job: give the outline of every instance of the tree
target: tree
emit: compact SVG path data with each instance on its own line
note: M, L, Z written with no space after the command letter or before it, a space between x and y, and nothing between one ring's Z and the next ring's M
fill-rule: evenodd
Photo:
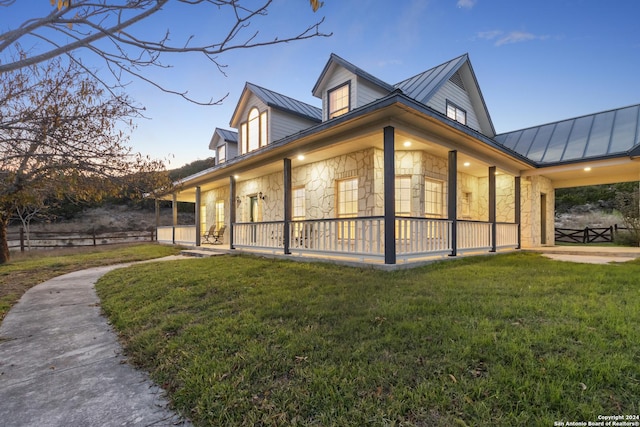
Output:
M640 196L638 188L634 190L628 191L621 191L615 195L616 208L620 212L624 224L627 229L627 236L630 244L634 246L640 246Z
M296 35L261 39L259 31L250 30L250 24L255 18L266 15L272 0L264 0L258 5L240 0L174 0L169 5L169 0L51 0L52 8L48 14L30 19L0 35L0 53L6 57L0 63L0 75L44 62L66 54L84 68L78 52L86 51L105 62L116 83L107 83L104 75L99 78L108 87L126 85L128 78L140 79L164 91L176 94L199 104L216 104L222 100L196 101L185 92L168 88L145 76L143 69L150 66L166 67L160 59L172 54L200 54L210 61L222 72L224 66L219 59L219 55L228 51L282 43L330 35L321 33L319 29L322 20L303 29ZM189 11L221 17L216 24L225 29L219 40L208 40L198 43L193 35L185 40L171 41L171 27L161 37L146 36L139 31L142 24L166 11L169 6L182 8L182 13L175 11L173 16L190 16ZM16 4L16 0L0 0L0 7L8 8ZM315 12L323 3L317 0L310 0L311 7ZM85 67L85 71L97 78L99 77L94 69ZM17 57L16 51L27 52Z
M141 175L155 178L148 188L160 188L168 183L165 176L151 173L165 169L162 163L134 153L128 145L128 130L132 125L132 118L138 114L138 108L124 95L118 95L104 89L98 81L86 75L85 70L74 61L65 61L58 58L51 61L0 74L0 264L8 262L7 227L9 219L17 209L29 206L43 206L45 201L52 198L85 201L96 200L120 190L132 176Z

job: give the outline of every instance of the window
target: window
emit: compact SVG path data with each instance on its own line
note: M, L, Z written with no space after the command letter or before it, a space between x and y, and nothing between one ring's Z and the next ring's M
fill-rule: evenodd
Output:
M447 116L452 119L466 126L466 111L462 109L453 103L447 100L446 103Z
M294 220L305 220L305 188L303 187L293 189L293 211L292 215Z
M396 215L401 216L410 216L411 212L411 176L400 176L395 178L395 207Z
M425 181L425 215L433 217L442 217L444 212L444 183L443 181L427 178Z
M357 216L358 208L358 179L356 178L349 179L338 181L337 188L337 218L348 218ZM355 235L356 221L338 221L338 239L354 239Z
M249 111L247 126L248 126L248 147L247 151L249 152L259 148L260 124L260 119L258 109L254 108Z
M207 232L208 230L207 228L206 205L201 205L200 208L200 225L201 235Z
M225 162L226 158L226 145L222 145L222 146L217 147L217 163L220 164Z
M350 83L348 82L338 87L328 91L328 119L331 119L337 117L346 113L350 110Z
M224 224L225 219L224 206L224 200L217 200L215 204L215 216L216 226L217 230L221 230L220 229Z
M470 217L471 215L472 193L468 192L463 192L461 196L461 215L464 217Z
M252 108L248 114L246 122L241 123L240 130L240 146L241 154L247 153L266 145L268 140L267 137L268 132L267 127L267 111L260 113L257 108Z

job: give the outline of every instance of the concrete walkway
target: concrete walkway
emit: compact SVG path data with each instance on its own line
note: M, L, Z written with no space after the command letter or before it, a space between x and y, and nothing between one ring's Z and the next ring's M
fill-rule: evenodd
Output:
M0 327L0 425L7 427L12 426L187 426L191 425L169 410L161 388L151 382L145 373L137 370L127 363L115 333L102 315L94 285L102 275L122 265L90 269L63 275L31 288L10 311Z
M593 246L582 245L576 246L554 246L525 249L523 251L535 252L540 253L544 256L555 260L581 263L604 264L624 262L630 261L640 257L640 248L636 247Z

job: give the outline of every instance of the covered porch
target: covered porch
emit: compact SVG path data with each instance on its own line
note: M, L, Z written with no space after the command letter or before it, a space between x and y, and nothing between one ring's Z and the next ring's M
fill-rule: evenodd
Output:
M269 147L271 156L249 157L242 166L232 164L203 175L203 180L173 193L174 207L179 200L194 202L196 224L158 227L158 242L202 247L202 236L212 223L227 226L224 247L234 251L246 251L292 256L315 256L382 264L408 263L427 259L519 249L522 243L519 163L505 156L494 160L495 152L484 152L465 135L444 129L446 135L426 134L405 123L394 122L395 126L378 127L359 134L331 134L331 144L313 139L304 144L289 143L286 150ZM354 214L340 218L339 180L345 177L358 179L354 189ZM438 191L428 195L425 180L442 184ZM302 189L302 219L295 198L295 189ZM406 200L400 192L399 178L409 185ZM435 215L432 206L438 197L440 205ZM209 210L215 205L215 219Z

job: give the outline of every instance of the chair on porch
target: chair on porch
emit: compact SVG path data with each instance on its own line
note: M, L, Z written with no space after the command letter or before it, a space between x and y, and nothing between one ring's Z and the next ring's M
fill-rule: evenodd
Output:
M213 238L214 239L213 244L223 244L223 240L224 234L226 227L224 224L218 231L214 233Z
M202 237L205 243L213 243L212 239L215 239L216 224L213 224L206 233L202 235Z

